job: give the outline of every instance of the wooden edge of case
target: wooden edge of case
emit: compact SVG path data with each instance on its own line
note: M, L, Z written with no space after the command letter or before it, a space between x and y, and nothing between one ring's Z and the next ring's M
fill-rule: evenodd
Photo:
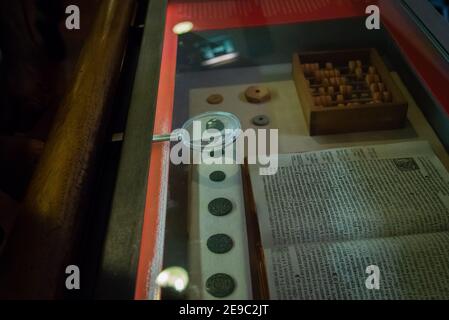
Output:
M253 293L253 299L258 300L269 300L270 298L266 271L264 252L260 234L260 230L257 215L256 207L250 179L249 168L247 161L245 158L245 163L242 168L242 178L247 229L248 239L248 244L250 261L251 277Z

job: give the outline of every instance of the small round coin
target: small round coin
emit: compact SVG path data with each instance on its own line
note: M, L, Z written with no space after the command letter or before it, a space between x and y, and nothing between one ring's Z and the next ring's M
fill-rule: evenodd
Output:
M245 92L245 96L248 102L257 104L266 102L270 100L271 99L271 95L270 91L267 87L257 86L250 86Z
M257 126L266 126L270 123L270 119L267 116L263 115L258 115L252 119L252 123Z
M233 293L235 289L235 282L233 278L229 275L220 273L221 274L216 274L207 279L206 284L206 290L213 296L217 298L223 298L227 297Z
M223 96L219 94L212 94L207 98L207 102L214 105L222 103L224 100Z
M233 248L234 244L232 238L227 235L223 234L217 234L210 237L207 242L207 246L210 251L217 254L224 254L228 252Z
M209 203L208 208L209 211L212 215L217 216L225 216L229 214L233 209L233 205L231 201L225 198L217 198Z
M216 182L221 182L225 180L226 178L226 174L222 171L215 171L211 173L210 176L209 175L211 181Z

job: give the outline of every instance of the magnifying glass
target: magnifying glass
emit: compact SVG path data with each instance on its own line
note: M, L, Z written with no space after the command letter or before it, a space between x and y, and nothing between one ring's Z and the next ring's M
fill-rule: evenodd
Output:
M225 148L235 142L241 133L241 124L238 118L233 114L225 112L207 112L191 118L182 126L181 130L177 129L172 134L153 135L153 142L163 142L170 141L173 135L177 136L177 141L180 141L191 149L199 151L203 151L204 149ZM203 140L203 133L208 129L208 137L210 140Z

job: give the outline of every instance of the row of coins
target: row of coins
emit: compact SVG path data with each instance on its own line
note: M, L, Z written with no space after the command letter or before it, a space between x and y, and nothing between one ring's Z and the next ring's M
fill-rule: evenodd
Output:
M225 298L229 296L234 292L236 285L234 278L227 274L223 273L218 273L209 277L206 281L205 287L208 293L217 298ZM231 251L234 246L234 241L228 234L216 234L209 237L207 241L207 246L208 250L215 254L225 254ZM208 210L211 215L218 217L222 217L230 214L233 210L233 204L228 198L217 198L208 203ZM226 174L222 171L215 171L210 174L209 179L215 183L223 183L226 179Z

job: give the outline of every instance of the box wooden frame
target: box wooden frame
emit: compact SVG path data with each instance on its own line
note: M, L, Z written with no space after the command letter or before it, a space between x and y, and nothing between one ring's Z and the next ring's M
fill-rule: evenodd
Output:
M388 69L376 49L370 48L363 49L301 53L294 54L293 59L293 76L298 94L309 129L310 135L319 135L338 134L367 131L397 129L404 126L407 116L408 105L407 101L392 78ZM307 63L318 63L322 66L327 62L331 62L335 65L347 65L349 60L361 60L364 65L373 65L376 69L387 89L392 94L392 102L388 103L364 104L353 106L339 106L331 107L315 106L314 100L310 88L303 71L301 65Z

